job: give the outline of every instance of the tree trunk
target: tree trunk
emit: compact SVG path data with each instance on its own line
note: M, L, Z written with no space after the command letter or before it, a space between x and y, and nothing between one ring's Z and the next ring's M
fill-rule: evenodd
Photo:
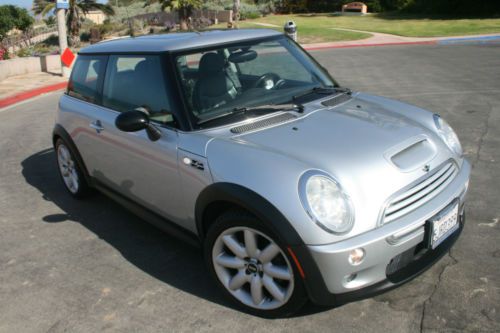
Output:
M180 30L184 31L188 30L188 23L186 18L179 18L180 20Z
M237 28L240 17L240 0L234 0L233 3L233 28Z
M188 18L189 20L187 8L185 6L181 6L183 7L179 8L179 13L180 29L183 31L188 30Z

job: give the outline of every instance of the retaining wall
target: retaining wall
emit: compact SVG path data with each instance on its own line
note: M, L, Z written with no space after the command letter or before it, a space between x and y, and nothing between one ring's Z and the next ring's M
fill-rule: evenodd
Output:
M49 72L55 70L60 71L60 59L59 55L47 55L49 56L35 57L23 57L12 59L0 61L0 81L12 76L38 72Z

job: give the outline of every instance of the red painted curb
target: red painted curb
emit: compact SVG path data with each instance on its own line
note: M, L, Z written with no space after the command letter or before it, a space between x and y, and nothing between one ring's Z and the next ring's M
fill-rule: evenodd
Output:
M343 48L366 47L384 46L405 45L430 45L437 44L437 40L432 40L430 41L426 41L404 42L398 42L382 43L360 44L346 44L332 45L328 45L320 46L322 45L314 46L309 46L305 45L303 49L310 50L320 50L324 49Z
M67 82L62 82L55 84L46 86L28 91L22 92L5 98L0 100L0 108L2 108L34 97L42 94L63 89L67 87Z

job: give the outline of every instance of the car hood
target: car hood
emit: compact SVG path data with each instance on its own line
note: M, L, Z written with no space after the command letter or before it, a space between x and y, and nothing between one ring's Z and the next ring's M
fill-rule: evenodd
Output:
M297 191L300 176L307 171L316 169L327 173L337 180L351 200L355 211L355 226L347 237L375 228L379 222L381 211L391 196L454 156L435 131L432 114L419 108L385 98L357 93L351 100L335 107L324 107L320 100L306 105L304 114L297 114L297 118L284 123L236 135L226 132L213 138L207 145L207 155L214 181L236 183L260 193L289 216L290 220L303 221L300 217L301 206ZM304 230L310 230L315 226L304 224ZM341 238L337 237L328 240L333 241Z
M385 200L393 194L422 176L451 157L451 153L432 128L432 113L382 98L372 98L368 95L359 95L342 105L331 108L324 108L311 111L293 122L238 136L232 139L242 144L255 146L259 149L271 151L300 161L310 169L318 169L326 172L339 181L346 191L363 203L368 198L379 207L383 206Z
M291 123L237 136L236 140L241 143L255 145L281 153L305 162L313 168L319 168L334 172L346 166L349 170L358 165L364 168L380 164L406 173L422 166L436 156L438 146L442 143L433 130L428 128L428 124L418 121L412 111L405 115L405 110L388 107L381 101L375 101L358 97L345 104L332 108L323 108L311 112ZM427 142L427 146L419 145L422 141ZM430 119L431 114L424 111Z

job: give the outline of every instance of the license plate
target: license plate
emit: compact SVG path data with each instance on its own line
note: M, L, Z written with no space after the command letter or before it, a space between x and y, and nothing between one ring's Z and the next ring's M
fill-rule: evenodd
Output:
M459 207L458 202L448 210L444 211L434 218L429 221L430 225L429 229L430 235L430 246L433 250L446 239L450 235L459 228L458 217L458 211Z

